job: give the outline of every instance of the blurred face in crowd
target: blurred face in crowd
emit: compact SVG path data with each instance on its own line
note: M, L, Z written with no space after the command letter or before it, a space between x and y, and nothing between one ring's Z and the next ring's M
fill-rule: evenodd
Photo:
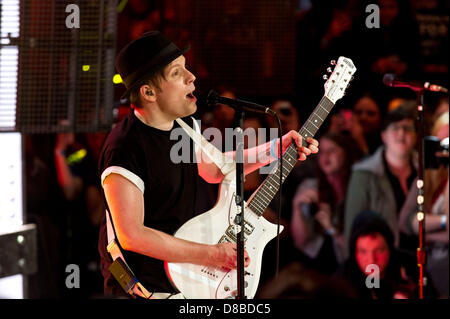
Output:
M412 152L414 148L416 141L416 135L414 123L412 119L404 119L397 122L392 123L382 132L381 136L384 144L386 148L386 151L399 157L409 156Z
M381 278L384 274L387 266L389 262L390 254L389 247L384 237L378 233L373 234L365 235L359 237L356 242L355 254L356 260L360 270L367 275L369 275L374 271L368 269L367 266L374 264L379 267L380 274Z
M351 110L347 109L341 109L336 113L331 116L329 121L330 125L329 124L328 132L334 133L351 132L352 128L352 116L353 112Z
M283 132L288 132L291 130L300 131L300 125L299 120L298 113L297 109L293 106L291 102L286 100L277 100L271 105L271 109L277 113L280 119L281 124ZM277 123L274 117L268 117L268 120L270 127L277 127Z
M397 16L399 12L399 7L397 1L398 0L379 0L380 16L380 18L382 25L387 26L391 24Z
M356 103L353 109L353 113L360 124L362 128L364 133L376 132L380 128L381 117L378 105L374 100L369 97L361 97Z
M344 149L337 144L331 140L326 138L321 138L319 143L321 147L320 153L319 151L318 156L319 165L323 172L327 175L335 174L339 172L343 169L346 159L346 155Z
M259 129L263 127L262 123L261 122L258 118L249 118L244 120L243 126L244 134L244 148L254 147L258 145L259 144L258 139L258 135ZM250 135L246 134L248 131Z
M222 104L218 104L214 109L214 115L216 119L224 124L228 127L229 125L231 128L232 120L233 122L235 112L234 109L228 106ZM225 92L220 92L220 95L228 98L235 99L236 99L236 97L234 93L230 91L223 91Z

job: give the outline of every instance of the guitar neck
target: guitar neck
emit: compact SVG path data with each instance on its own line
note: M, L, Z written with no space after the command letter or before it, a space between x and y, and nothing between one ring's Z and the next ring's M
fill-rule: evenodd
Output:
M277 170L269 174L269 175L255 192L248 204L249 208L258 215L261 216L274 197L277 193L280 187L280 176L281 162L277 160L276 169ZM299 133L302 137L302 145L307 146L306 138L314 137L335 104L325 96L324 96L314 110L300 130ZM295 143L292 143L286 150L283 156L283 168L282 181L283 183L294 167L298 159L298 152Z

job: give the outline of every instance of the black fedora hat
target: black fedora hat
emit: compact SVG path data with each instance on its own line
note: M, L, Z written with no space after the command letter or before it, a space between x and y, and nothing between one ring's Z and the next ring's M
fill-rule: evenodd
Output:
M126 45L118 54L116 60L116 68L120 75L124 84L128 90L121 97L126 97L145 77L158 71L183 54L191 47L189 46L181 50L171 41L158 31L150 31L143 34L142 36Z

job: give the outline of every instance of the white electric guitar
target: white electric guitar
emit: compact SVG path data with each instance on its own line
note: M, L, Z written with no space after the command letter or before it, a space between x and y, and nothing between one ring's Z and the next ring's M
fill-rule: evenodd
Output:
M268 222L262 215L268 205L279 190L279 172L280 166L278 161L275 171L270 174L253 194L245 205L244 215L245 219L245 246L250 258L250 264L245 270L245 296L252 299L256 293L259 281L263 251L268 242L277 235L277 225ZM240 228L235 219L238 212L235 201L236 187L236 173L234 169L224 177L219 189L219 197L215 206L210 210L189 220L176 231L175 237L195 242L207 244L215 244L225 242L236 242ZM227 299L234 298L237 294L237 271L185 263L173 263L165 262L165 267L168 278L172 283L187 299ZM335 104L344 94L356 70L352 60L341 56L337 62L331 60L334 70L328 67L328 72L332 72L325 84L325 93L323 97L299 132L303 138L304 144L306 145L305 139L314 136ZM283 182L297 162L297 147L292 143L283 154Z

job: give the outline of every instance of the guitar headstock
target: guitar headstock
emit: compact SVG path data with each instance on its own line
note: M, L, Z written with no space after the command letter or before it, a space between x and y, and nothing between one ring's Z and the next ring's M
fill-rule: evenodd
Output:
M353 63L351 59L341 56L337 62L331 60L331 64L334 66L334 70L330 67L326 70L332 74L328 78L325 74L323 79L328 79L324 85L325 91L325 95L328 99L334 103L338 100L344 96L345 92L353 78L353 74L356 72L356 68Z

